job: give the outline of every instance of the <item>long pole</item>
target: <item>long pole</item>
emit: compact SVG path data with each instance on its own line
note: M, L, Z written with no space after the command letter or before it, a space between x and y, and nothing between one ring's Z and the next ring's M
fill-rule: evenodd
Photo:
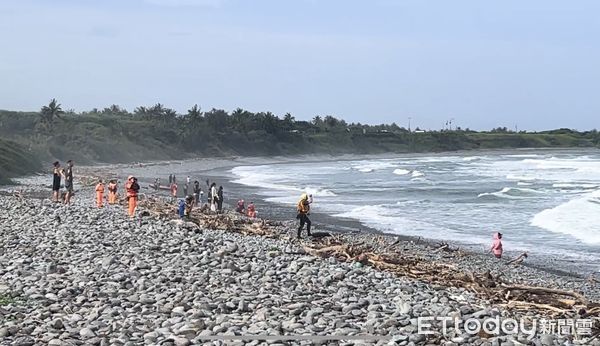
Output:
M411 132L411 117L408 117L408 131Z

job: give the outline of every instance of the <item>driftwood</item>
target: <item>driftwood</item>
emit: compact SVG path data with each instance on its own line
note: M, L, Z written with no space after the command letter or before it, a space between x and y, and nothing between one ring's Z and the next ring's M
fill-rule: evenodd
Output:
M232 232L237 232L246 235L257 235L267 237L276 237L278 235L269 222L258 219L251 219L231 213L218 213L210 211L205 205L192 210L191 214L185 221L193 223L199 227L214 230L224 230ZM144 196L145 198L138 203L139 207L148 210L151 216L173 218L178 218L177 211L178 208L173 204L152 196Z
M503 281L502 274L494 275L488 271L481 273L463 272L454 265L406 255L399 250L394 250L383 246L387 253L377 253L382 247L357 243L348 243L338 236L333 236L323 242L303 247L308 254L321 257L334 257L341 261L352 262L359 262L365 265L369 265L381 270L431 283L447 286L462 287L492 302L513 310L538 310L555 315L573 317L583 309L587 311L600 311L600 304L591 302L580 293L552 288L527 286L507 283ZM449 246L443 242L434 252L448 251ZM374 243L378 243L377 238Z
M528 257L528 253L526 252L523 253L514 259L506 263L509 265L514 264L512 265L517 266L519 265Z
M581 294L576 292L549 288L528 286L518 285L500 285L505 289L511 291L523 291L534 294L539 295L549 294L550 295L556 295L569 296L575 298L584 305L588 305L589 301Z

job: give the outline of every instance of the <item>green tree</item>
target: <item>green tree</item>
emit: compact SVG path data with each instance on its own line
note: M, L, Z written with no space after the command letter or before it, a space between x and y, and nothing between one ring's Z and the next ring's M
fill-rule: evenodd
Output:
M142 117L146 117L150 115L150 112L148 108L144 106L140 106L134 109L134 115L136 115Z
M123 108L122 108L118 105L114 104L110 105L112 106L106 107L102 110L102 114L111 115L117 115L121 116L129 114L127 110Z
M41 108L41 117L43 122L47 125L51 127L54 122L55 118L60 118L64 113L61 107L57 100L53 98L48 105Z
M197 121L201 118L202 114L201 109L197 104L193 104L195 105L187 111L187 115L186 115L189 121L193 122Z

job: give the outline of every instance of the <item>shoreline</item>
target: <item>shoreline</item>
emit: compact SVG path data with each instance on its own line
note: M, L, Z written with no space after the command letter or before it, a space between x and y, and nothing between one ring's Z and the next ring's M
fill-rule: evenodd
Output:
M224 230L173 221L174 215L143 217L139 223L128 220L123 206L94 208L92 187L82 187L69 207L53 204L38 198L0 196L0 203L7 211L0 219L3 231L0 243L0 295L10 303L1 305L5 327L0 327L0 335L10 342L41 342L53 345L69 345L73 343L124 345L128 342L154 344L184 345L207 342L203 337L257 335L314 335L326 337L333 335L377 335L377 340L362 340L360 344L381 345L397 342L407 345L444 344L527 343L527 334L470 335L458 329L450 331L448 335L423 335L417 333L417 316L449 315L461 319L483 319L491 316L549 318L555 312L506 308L466 289L430 282L395 274L353 261L341 261L333 257L308 256L305 249L317 247L328 238L296 241L294 231L285 223L263 221L249 222L232 214L217 216L195 212L194 217L204 218L208 223L223 220ZM349 233L341 236L344 241L365 244L381 250L393 248L407 258L418 259L421 264L475 273L488 272L503 275L505 282L581 291L592 301L600 300L598 287L584 284L583 280L556 276L529 268L507 266L489 258L480 260L462 252L435 251L426 244L374 237L370 234ZM230 224L275 233L276 237L243 234L231 228ZM534 340L543 340L545 345L563 345L566 339L559 335L537 335ZM147 327L127 332L127 327L141 324ZM40 209L36 213L23 214L21 210ZM106 327L120 320L118 329ZM166 213L175 212L169 206Z
M256 193L258 188L239 184L231 181L229 170L234 167L245 166L282 164L296 161L300 159L306 162L319 162L323 160L340 159L349 161L371 158L386 158L404 154L387 153L375 155L309 155L262 157L246 157L232 156L224 158L199 158L182 160L154 161L143 163L129 164L82 166L77 167L80 172L89 175L97 174L99 169L103 176L112 176L123 177L134 171L140 178L143 193L148 192L147 185L153 182L155 175L164 177L171 172L176 173L180 181L188 174L202 174L201 186L205 192L204 179L208 178L212 181L218 181L230 185L225 196L226 203L233 209L238 198L232 196L232 192L238 196L250 195L252 200L261 201L266 208L259 209L259 216L269 219L285 222L291 220L295 222L294 216L284 216L281 210L285 208L276 203L266 201L264 196ZM364 232L371 234L397 238L407 242L422 243L435 247L440 244L441 240L425 237L404 235L383 231L364 225L358 220L347 218L343 218L313 211L313 225L330 232L341 233ZM589 270L582 271L576 262L544 256L536 257L531 255L522 265L565 277L584 278L597 273ZM451 241L443 241L454 248L458 248L474 256L488 257L479 250L482 245ZM487 153L513 153L516 149L485 149L483 150L466 150L438 153L444 155L449 153L483 155ZM523 252L509 250L505 252L505 258L513 259ZM423 153L409 153L410 156L417 156ZM554 148L535 149L538 150L558 150ZM37 182L39 175L30 178ZM577 148L565 148L566 152ZM17 180L29 180L26 176ZM524 148L517 151L525 151L529 149Z
M451 315L462 320L497 317L506 318L551 318L556 312L504 307L467 289L430 281L419 274L412 278L352 261L307 254L307 248L317 248L332 238L295 241L294 230L285 223L237 220L234 213L221 216L195 212L194 217L204 218L209 223L222 220L225 230L199 225L192 226L175 220L174 208L168 207L166 216L144 216L139 223L128 220L123 206L94 208L92 187L83 187L77 193L74 204L68 207L52 204L39 198L0 196L0 203L8 212L0 218L0 225L12 224L11 228L3 227L0 249L0 294L8 304L1 303L5 328L0 327L0 335L10 342L41 342L53 345L138 343L180 345L209 342L202 337L258 335L314 335L326 337L333 335L373 336L375 340L361 340L363 345L406 344L480 345L489 342L527 343L527 334L470 335L459 329L428 336L417 333L417 316ZM415 268L430 265L477 274L487 271L503 277L504 282L579 291L592 301L600 300L599 287L585 286L584 280L555 276L529 268L508 266L491 259L478 258L459 252L434 251L426 244L356 233L340 235L344 241L371 246L375 249L395 249L405 258L419 261ZM533 340L543 340L545 345L563 345L566 339L559 335L536 335ZM241 234L228 224L253 230L265 229L276 236ZM127 333L125 328L139 323L150 326ZM22 215L21 210L39 208L38 213ZM122 321L118 329L106 327L115 321ZM38 251L29 250L35 243Z

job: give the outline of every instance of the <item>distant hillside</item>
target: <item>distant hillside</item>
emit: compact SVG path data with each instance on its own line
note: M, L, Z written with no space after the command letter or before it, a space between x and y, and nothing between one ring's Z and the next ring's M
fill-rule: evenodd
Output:
M0 184L5 184L9 182L10 178L31 173L39 170L41 166L37 157L19 145L14 142L0 139Z
M215 109L203 113L196 105L185 114L180 114L160 104L149 107L138 107L132 114L114 105L105 109L79 113L64 112L59 103L54 100L38 112L0 111L0 136L15 143L1 142L7 156L2 162L3 178L19 175L39 168L31 163L36 159L48 166L53 159L64 161L70 158L81 164L133 162L166 159L180 159L196 156L252 155L334 154L353 153L360 154L394 152L426 152L497 148L582 147L598 146L600 136L597 131L578 132L566 129L538 133L512 132L503 127L487 132L476 132L465 129L434 131L410 131L394 124L372 126L346 122L331 116L315 117L311 122L297 121L289 113L280 118L269 112L254 113L239 109L231 113ZM27 163L24 167L13 167L16 157Z

